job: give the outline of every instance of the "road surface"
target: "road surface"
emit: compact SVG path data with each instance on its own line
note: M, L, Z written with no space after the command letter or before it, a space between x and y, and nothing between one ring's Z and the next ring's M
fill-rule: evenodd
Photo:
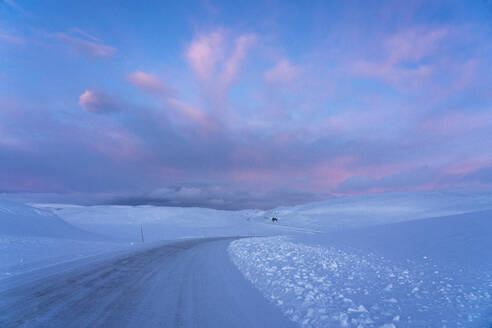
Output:
M283 327L295 327L247 281L230 261L226 250L231 240L226 238L183 240L182 241L84 262L79 265L60 265L45 272L33 272L0 281L0 326L5 328L16 327L159 327Z

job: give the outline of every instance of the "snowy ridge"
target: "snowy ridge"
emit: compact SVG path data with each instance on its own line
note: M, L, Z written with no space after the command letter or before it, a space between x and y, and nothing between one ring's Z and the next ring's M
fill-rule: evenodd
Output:
M480 283L470 278L471 283L467 285L456 281L468 281L459 277L460 272L453 272L452 276L441 272L429 258L417 263L408 261L408 267L398 267L386 260L373 254L348 253L332 247L324 248L304 245L291 242L284 237L270 237L268 238L250 238L233 241L230 245L229 254L232 260L239 269L264 295L281 309L287 317L304 327L385 327L483 327L486 314L490 316L489 309L491 298L492 278L490 274L482 275Z

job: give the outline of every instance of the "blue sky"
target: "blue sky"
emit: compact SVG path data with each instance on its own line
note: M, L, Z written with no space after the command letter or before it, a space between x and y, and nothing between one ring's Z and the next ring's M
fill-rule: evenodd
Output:
M95 201L142 202L234 208L249 206L267 207L346 195L399 191L490 188L492 183L492 24L492 1L291 1L241 2L200 1L172 2L28 1L0 0L0 191L60 195Z

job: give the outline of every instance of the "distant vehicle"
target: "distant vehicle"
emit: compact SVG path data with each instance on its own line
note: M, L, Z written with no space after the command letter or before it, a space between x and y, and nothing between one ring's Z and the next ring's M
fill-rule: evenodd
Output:
M274 217L273 216L271 220L273 221L271 222L277 222L278 220L278 218Z

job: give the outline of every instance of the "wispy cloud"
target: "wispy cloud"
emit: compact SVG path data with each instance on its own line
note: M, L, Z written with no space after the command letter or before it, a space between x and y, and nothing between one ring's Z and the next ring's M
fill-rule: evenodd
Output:
M217 29L207 33L200 33L195 36L188 46L185 53L185 57L196 77L200 81L204 95L212 105L211 106L213 111L225 118L230 118L232 113L228 110L227 97L230 87L236 79L247 56L248 51L257 39L257 35L250 33L242 34L235 38L231 36L222 29Z
M145 147L141 143L139 137L122 128L107 127L101 130L95 131L97 138L90 139L88 143L91 148L99 152L113 160L116 159L123 160L129 162L138 162L147 155Z
M17 45L21 45L26 43L25 39L22 37L14 33L13 33L3 30L0 27L0 43L3 42L4 42Z
M197 132L201 131L205 134L212 132L217 126L216 122L201 111L188 103L178 98L176 90L167 86L154 75L140 71L136 71L128 74L128 80L131 84L149 94L161 98L163 106L168 110L167 115L175 122L181 125L191 125L195 126Z
M233 50L230 56L225 63L222 74L221 78L222 82L225 86L229 85L234 79L238 73L240 69L241 65L245 58L247 54L249 48L256 40L256 36L253 34L245 34L240 36L234 40L234 45Z
M272 68L265 72L264 76L265 80L269 83L276 84L284 84L292 82L300 73L300 68L291 64L288 60L284 58L277 62Z
M214 81L226 86L230 84L237 75L250 47L256 42L257 38L255 34L249 33L240 35L236 38L231 38L223 29L218 29L208 33L201 33L196 35L188 47L185 54L187 60L197 77L201 80L209 82Z
M81 29L76 27L73 28L72 27L69 31L74 34L78 34L82 36L83 37L90 39L94 41L99 42L102 40L98 38L93 35L92 35Z
M221 29L207 34L198 34L189 45L185 55L191 67L199 79L208 80L215 76L217 63L222 60L224 56L224 33Z
M140 71L136 71L128 74L128 81L133 85L139 88L144 91L154 95L163 97L166 96L175 95L177 91L172 88L167 86L162 82L155 76L149 73L144 72Z
M70 48L78 52L88 55L96 57L109 57L115 54L117 50L115 47L104 44L96 38L97 40L93 39L96 37L85 35L86 33L78 29L74 31L72 28L72 32L68 33L61 32L54 34L55 38ZM79 37L81 36L87 37L86 39ZM82 32L85 34L80 34Z
M6 4L16 11L20 12L22 14L26 14L26 12L16 1L12 0L3 0Z
M430 77L433 74L434 66L424 59L438 55L438 51L442 45L444 40L449 34L449 30L443 27L437 28L420 27L409 27L388 37L380 44L381 58L374 60L363 59L355 61L351 66L351 71L358 75L376 77L395 85L416 86L420 80Z

